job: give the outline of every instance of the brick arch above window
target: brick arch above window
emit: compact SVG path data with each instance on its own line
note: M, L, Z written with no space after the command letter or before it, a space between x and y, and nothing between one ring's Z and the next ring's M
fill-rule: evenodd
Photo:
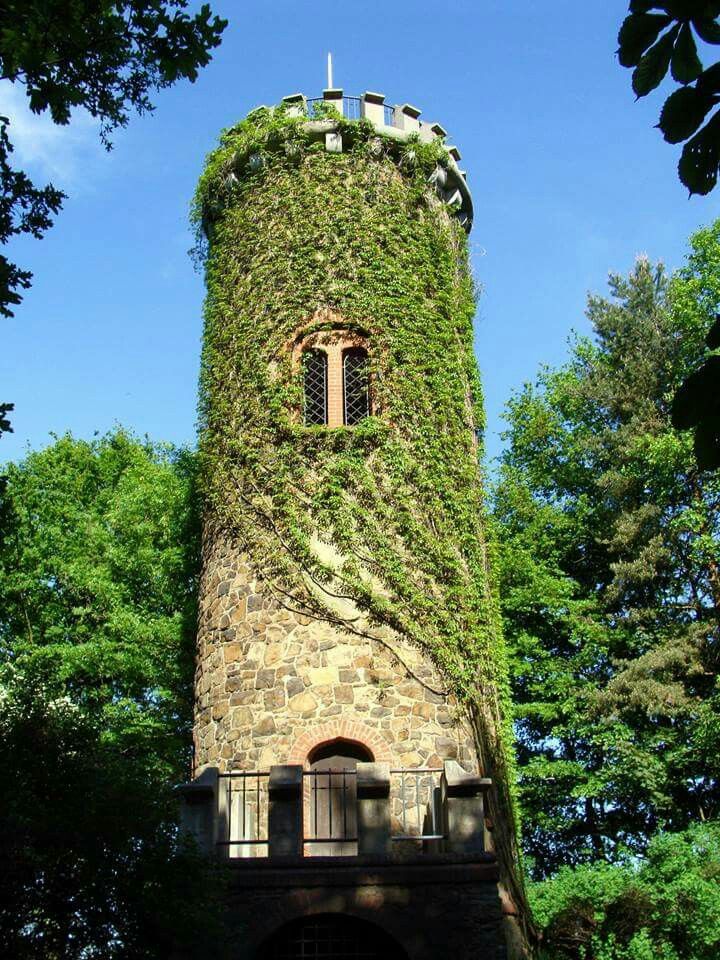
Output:
M309 766L309 756L322 744L336 740L342 740L354 742L363 746L371 752L376 762L391 762L390 746L379 732L359 721L343 718L344 719L330 721L307 729L300 735L291 748L287 764Z

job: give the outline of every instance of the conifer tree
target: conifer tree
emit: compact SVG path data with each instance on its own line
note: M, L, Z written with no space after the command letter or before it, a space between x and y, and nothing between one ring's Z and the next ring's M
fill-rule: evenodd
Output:
M510 429L494 504L503 542L502 589L507 636L514 651L514 687L527 846L538 877L562 865L615 856L622 844L640 850L658 827L677 829L718 814L720 797L718 662L720 479L696 467L690 435L677 432L670 423L672 395L705 350L704 339L720 302L716 268L720 254L720 223L694 237L688 265L673 278L641 257L628 277L610 276L610 298L590 296L587 312L595 337L575 340L568 365L544 372L510 401L507 413Z

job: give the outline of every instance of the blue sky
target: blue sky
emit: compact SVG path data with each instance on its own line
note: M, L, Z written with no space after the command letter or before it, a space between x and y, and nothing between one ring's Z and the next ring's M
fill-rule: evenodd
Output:
M220 131L255 106L297 91L317 96L325 85L326 51L334 52L335 82L349 95L379 89L390 102L411 102L446 128L461 151L476 205L471 258L480 289L476 328L476 349L487 397L489 454L499 453L500 412L511 392L536 374L539 365L562 363L570 330L587 331L583 305L588 291L604 291L608 271L627 272L640 252L676 268L683 260L688 234L717 217L720 195L689 199L675 172L678 150L665 144L655 128L663 90L636 104L630 88L630 74L615 62L616 34L627 8L626 0L458 0L346 4L281 0L261 5L223 0L210 5L230 21L222 47L194 85L183 83L158 95L155 114L137 118L115 136L113 152L104 153L91 120L80 115L70 128L57 128L24 112L18 90L0 84L0 111L14 117L17 157L40 183L50 179L70 195L56 225L42 241L23 240L12 245L9 256L35 272L35 284L12 320L2 321L4 350L0 362L0 399L15 401L14 434L1 437L0 457L13 460L48 443L50 432L89 437L118 423L158 440L194 443L203 285L189 258L188 205L205 157Z

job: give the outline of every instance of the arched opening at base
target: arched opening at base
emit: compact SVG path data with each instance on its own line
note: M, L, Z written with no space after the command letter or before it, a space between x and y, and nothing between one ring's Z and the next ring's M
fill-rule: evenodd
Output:
M322 914L294 920L281 928L259 949L258 960L349 960L407 960L407 955L397 942L375 924L343 914Z

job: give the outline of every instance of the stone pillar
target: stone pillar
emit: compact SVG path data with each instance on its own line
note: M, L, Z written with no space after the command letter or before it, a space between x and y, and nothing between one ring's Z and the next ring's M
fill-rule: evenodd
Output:
M385 109L384 107L385 95L369 91L366 91L361 98L361 110L363 118L370 120L376 127L381 127L385 126Z
M389 856L391 851L390 814L390 764L384 763L359 762L357 766L357 815L358 855L372 855Z
M332 88L323 90L323 97L324 101L334 107L342 116L343 112L343 90L340 88Z
M301 116L305 115L307 111L306 106L306 98L303 94L299 93L282 98L282 104L287 108L287 113L291 116Z
M484 792L492 785L490 779L467 773L456 761L446 760L441 785L443 800L445 827L445 851L451 853L464 854L485 852Z
M199 850L208 855L216 853L216 843L218 839L218 800L219 788L218 769L212 767L207 769L192 782L181 785L177 788L181 798L180 819L180 829L182 833L193 838Z
M395 125L400 129L412 133L419 133L420 127L419 117L422 111L409 104L395 107L394 114Z
M269 857L301 856L303 852L303 769L301 765L275 765L270 768L269 784L268 849Z

